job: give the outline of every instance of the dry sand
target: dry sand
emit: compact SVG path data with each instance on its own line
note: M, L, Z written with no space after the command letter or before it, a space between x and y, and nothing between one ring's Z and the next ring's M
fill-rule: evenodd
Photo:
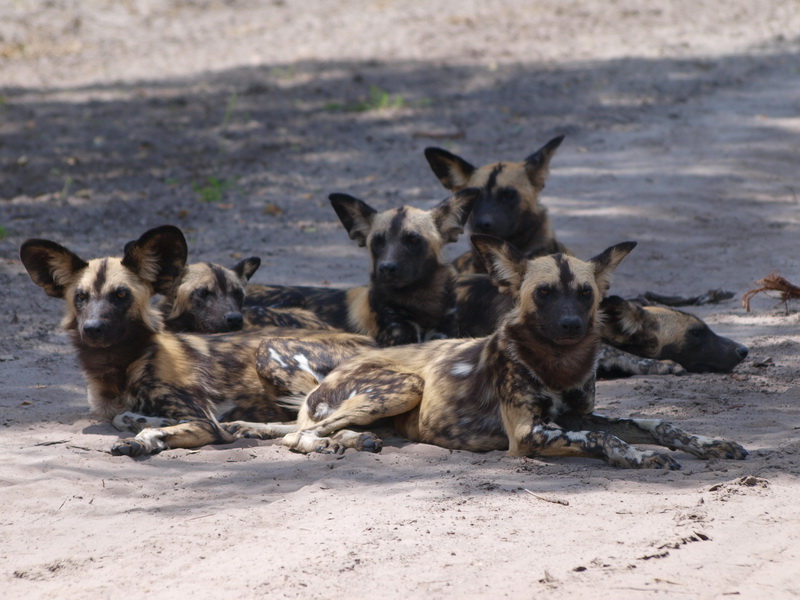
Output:
M0 23L0 368L2 419L0 442L0 580L5 598L213 597L326 598L795 598L800 593L800 312L759 295L748 315L737 298L773 269L799 284L800 6L796 0L662 1L363 1L18 0L6 3ZM750 357L731 374L632 378L598 383L599 410L612 415L664 416L693 432L738 440L752 452L746 462L704 461L680 454L681 472L623 471L592 460L512 459L499 452L472 454L391 439L381 455L300 456L273 442L248 441L133 460L107 453L118 432L88 415L83 382L66 337L58 329L62 306L33 285L17 259L18 245L29 236L55 239L86 257L115 254L147 228L170 221L186 230L192 259L232 263L240 256L262 256L257 282L351 285L366 281L367 257L348 240L325 198L332 191L349 192L382 209L405 202L426 208L445 196L421 155L425 145L442 145L476 163L522 158L561 132L566 135L544 194L560 239L585 258L622 239L640 243L618 271L613 292L697 294L718 286L736 292L736 301L696 309L716 330L750 346ZM388 106L367 108L371 90L389 92ZM203 203L202 192L222 199Z

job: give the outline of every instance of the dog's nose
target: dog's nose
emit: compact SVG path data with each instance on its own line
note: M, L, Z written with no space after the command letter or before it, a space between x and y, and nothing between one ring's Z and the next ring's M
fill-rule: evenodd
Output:
M581 329L582 323L580 317L576 316L563 316L558 320L558 325L561 331L566 334L572 334L577 332Z
M238 330L242 329L243 325L243 315L239 312L230 312L225 314L225 321L230 330Z
M395 276L398 270L398 266L396 262L386 261L379 264L379 273L383 276Z
M91 339L96 339L102 334L103 328L103 322L99 319L91 319L84 322L82 329L84 337Z
M482 233L489 233L492 231L493 227L491 220L484 218L479 219L475 219L473 222L473 230Z
M736 352L742 360L746 358L748 355L749 351L748 347L747 347L743 345L739 345L736 349Z

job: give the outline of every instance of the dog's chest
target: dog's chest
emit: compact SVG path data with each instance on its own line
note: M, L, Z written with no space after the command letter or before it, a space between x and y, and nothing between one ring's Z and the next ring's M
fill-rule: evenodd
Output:
M594 405L593 395L580 388L558 391L544 389L541 393L547 407L542 416L552 421L557 421L559 416L565 414L587 414L593 411Z

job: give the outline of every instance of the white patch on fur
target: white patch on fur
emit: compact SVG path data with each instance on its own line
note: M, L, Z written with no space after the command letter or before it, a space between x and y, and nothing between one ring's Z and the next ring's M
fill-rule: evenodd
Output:
M312 417L313 421L319 421L325 418L330 415L333 411L330 406L326 403L322 402L323 403L318 404Z
M297 354L292 357L296 362L299 368L313 376L317 381L321 381L324 377L318 373L317 373L311 368L307 359L303 354Z
M279 364L281 367L286 368L287 364L283 361L281 357L274 349L275 348L269 348L269 350L270 358Z
M163 442L164 432L159 429L145 429L135 436L135 440L143 446L148 454L153 454L161 451L167 449L167 445Z
M463 362L459 362L454 364L451 370L451 374L455 377L466 377L470 375L474 369L475 365L469 363Z

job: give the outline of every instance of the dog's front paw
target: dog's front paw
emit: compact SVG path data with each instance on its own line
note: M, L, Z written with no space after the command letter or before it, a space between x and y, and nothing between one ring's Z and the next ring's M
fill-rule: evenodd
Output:
M687 371L683 366L676 362L671 360L663 360L649 359L649 362L645 365L647 374L652 375L667 375L671 374L676 375L683 375L687 373Z

